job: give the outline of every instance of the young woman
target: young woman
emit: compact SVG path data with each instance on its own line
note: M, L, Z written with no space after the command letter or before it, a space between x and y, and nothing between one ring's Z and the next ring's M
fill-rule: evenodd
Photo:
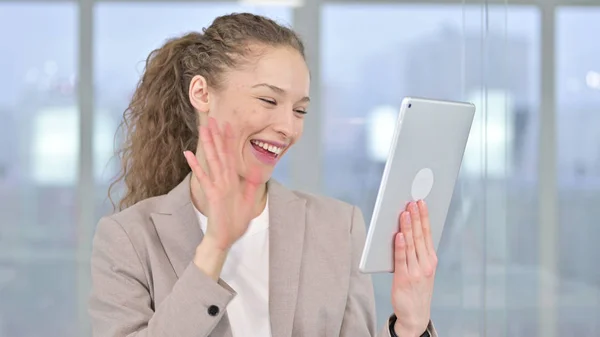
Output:
M309 71L305 62L303 44L294 32L264 17L243 13L219 17L201 33L193 33L171 40L149 55L145 71L125 115L127 138L121 154L122 171L118 181L124 181L127 190L119 205L120 212L102 219L95 234L91 264L93 287L89 308L95 337L306 336L326 336L363 337L376 335L374 296L370 276L359 273L358 266L365 238L365 226L361 213L357 208L337 200L289 190L271 179L273 168L302 134L309 103ZM399 219L400 231L395 240L395 270L391 298L394 310L387 325L380 330L380 336L418 337L437 334L430 322L430 309L437 258L432 244L426 205L422 202L409 204Z

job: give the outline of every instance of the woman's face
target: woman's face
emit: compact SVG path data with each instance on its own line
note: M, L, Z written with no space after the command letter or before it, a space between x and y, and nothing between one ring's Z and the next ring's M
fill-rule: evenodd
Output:
M190 98L194 107L200 111L202 120L206 116L215 118L221 126L227 121L231 124L236 140L235 156L237 173L242 177L247 177L250 168L255 166L260 167L262 182L266 182L271 176L276 164L289 149L302 135L305 115L309 104L309 93L310 79L308 67L299 52L291 48L268 48L262 47L258 57L238 69L230 70L225 74L223 87L219 90L206 89L206 82L201 78L193 78L190 89Z

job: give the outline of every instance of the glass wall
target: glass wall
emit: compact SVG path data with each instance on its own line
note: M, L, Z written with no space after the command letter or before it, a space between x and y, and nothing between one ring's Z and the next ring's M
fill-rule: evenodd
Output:
M440 249L440 265L437 278L434 314L438 327L448 335L459 336L481 332L480 310L490 304L490 336L503 335L506 314L512 317L512 326L536 328L536 310L530 310L524 315L529 303L536 303L535 239L537 235L535 200L537 179L536 165L539 81L540 20L538 10L530 6L432 5L397 4L381 5L353 4L333 4L322 7L321 69L324 157L324 189L327 194L360 206L369 220L375 202L394 125L385 131L376 120L388 115L395 119L403 96L416 96L475 102L478 109ZM392 275L376 275L374 278L380 326L392 311L389 295ZM519 250L523 253L514 257L510 252ZM533 294L526 299L521 294ZM512 219L506 226L509 213Z
M440 257L432 315L440 336L497 336L524 337L593 336L600 328L600 269L594 265L598 256L600 179L600 45L595 32L600 29L600 7L587 0L439 1L382 0L377 2L346 0L306 0L301 7L259 4L242 1L198 1L0 0L0 138L0 326L0 336L89 337L85 319L87 279L76 273L89 270L89 243L85 233L97 223L84 223L82 200L94 206L93 221L112 211L106 192L119 167L113 151L123 142L115 134L149 53L168 38L207 26L217 15L245 11L266 15L302 32L312 76L311 91L314 101L303 138L320 140L300 143L276 168L275 178L289 186L304 189L303 183L314 181L318 192L359 206L369 224L393 130L380 125L381 118L395 119L404 95L471 101L478 107L439 251ZM373 275L380 328L392 311L390 300L391 274ZM93 88L94 111L86 111L86 94L77 95L80 87ZM92 79L78 75L78 64L92 64ZM93 133L80 132L80 123L92 115ZM92 166L79 145L92 140ZM92 32L92 43L79 45L81 32ZM78 187L94 186L92 195ZM557 213L557 221L549 221L546 215ZM306 172L319 173L306 178Z
M589 34L600 29L600 8L570 7L558 8L556 15L556 109L558 146L557 150L559 211L559 222L560 226L558 250L560 281L560 293L558 299L560 307L559 318L560 335L574 334L585 335L597 335L600 328L598 320L600 309L600 271L595 262L600 255L600 247L597 243L600 233L600 155L600 57L600 43Z
M0 213L2 217L0 224L0 336L32 336L52 332L48 336L77 337L77 294L72 291L76 288L77 210L75 204L78 172L79 144L79 117L77 97L77 6L72 3L0 3L0 159Z

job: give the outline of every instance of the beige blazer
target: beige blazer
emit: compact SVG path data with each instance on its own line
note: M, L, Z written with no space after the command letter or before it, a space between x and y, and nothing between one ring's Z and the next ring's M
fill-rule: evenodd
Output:
M223 281L216 282L204 274L191 262L196 248L203 236L190 197L190 175L167 195L147 199L121 212L100 220L94 237L91 263L92 291L89 306L94 337L232 337L226 309L236 292ZM270 219L270 317L273 337L306 336L314 337L322 336L364 337L376 335L374 295L370 276L361 274L357 269L365 238L365 225L361 213L357 208L337 200L291 191L271 180L268 184ZM385 325L377 336L389 336L389 329ZM431 336L437 335L430 324Z

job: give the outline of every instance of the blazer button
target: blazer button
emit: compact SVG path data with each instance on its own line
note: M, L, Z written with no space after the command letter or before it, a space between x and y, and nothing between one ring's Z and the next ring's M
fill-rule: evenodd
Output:
M214 305L210 305L208 309L208 314L211 316L217 316L219 313L219 308L216 306Z

